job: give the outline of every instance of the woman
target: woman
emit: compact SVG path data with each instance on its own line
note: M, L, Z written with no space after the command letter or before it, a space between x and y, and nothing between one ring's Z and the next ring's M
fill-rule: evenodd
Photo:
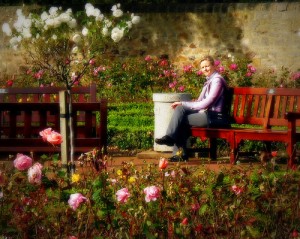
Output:
M213 116L224 122L228 120L222 114L224 111L225 94L227 87L226 83L223 77L216 71L216 67L214 63L214 59L210 56L205 56L200 62L200 69L206 77L206 81L199 97L196 101L182 102L174 102L171 106L174 110L174 112L166 132L166 135L161 138L154 139L156 143L161 145L174 146L173 151L173 156L169 159L171 162L184 161L188 161L188 156L186 146L187 141L190 135L190 126L205 127L212 127ZM182 151L181 155L178 154L180 147Z

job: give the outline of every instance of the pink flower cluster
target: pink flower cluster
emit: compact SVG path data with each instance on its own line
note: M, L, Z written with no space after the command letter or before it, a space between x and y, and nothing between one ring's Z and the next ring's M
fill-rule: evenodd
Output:
M53 145L58 145L62 143L63 141L61 134L60 134L57 132L53 130L51 129L53 128L48 128L44 130L39 133L43 140L48 142Z
M256 72L256 68L251 65L248 65L247 68L246 77L250 77Z
M292 80L295 81L299 80L300 78L300 71L296 72L294 72L291 77Z
M68 201L69 206L74 210L75 210L79 207L81 203L87 200L86 196L85 198L81 193L73 193L75 194L71 194L70 197Z
M21 171L28 170L28 179L29 183L34 184L39 184L41 183L42 175L42 170L43 166L39 163L34 163L36 164L32 165L33 161L30 157L23 154L17 154L16 158L13 163L15 168Z
M41 79L43 77L44 73L44 71L42 70L37 71L39 72L34 73L34 75L33 75L35 79Z
M192 72L193 68L193 66L191 65L186 65L183 67L183 71L186 73Z
M217 68L217 70L220 74L224 74L226 71L225 67L223 66L222 65L220 60L215 60L215 62L214 63ZM245 74L246 77L250 77L256 72L256 68L250 64L248 65L247 66L247 72ZM234 63L233 63L229 65L229 70L234 71L238 71L239 69L239 68L238 64Z
M105 66L100 66L96 67L93 71L93 74L94 76L98 76L99 72L103 72L107 69L106 68Z
M146 202L155 201L160 197L160 189L156 186L149 186L144 189L144 193L146 194L145 199ZM126 188L122 188L116 192L117 201L120 203L126 203L131 195L130 194L128 189Z

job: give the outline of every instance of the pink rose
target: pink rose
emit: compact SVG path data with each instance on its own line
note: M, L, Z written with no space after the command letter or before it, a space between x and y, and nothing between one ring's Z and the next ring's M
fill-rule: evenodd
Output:
M256 68L254 66L250 65L247 66L248 70L252 73L255 73L256 72Z
M221 67L218 67L217 71L221 74L225 72L225 70L224 66L219 66Z
M130 194L127 188L123 188L121 189L116 192L117 200L118 202L122 203L126 203L128 199L130 196Z
M41 182L42 174L42 170L43 166L39 163L35 163L33 166L28 169L28 181L32 184L40 184Z
M47 141L52 144L55 145L61 144L63 142L61 134L54 131L52 131L51 134L50 133L47 137Z
M185 89L186 88L182 85L178 87L178 90L181 92L183 92Z
M271 153L272 157L277 157L278 152L276 151L272 151Z
M160 189L158 187L154 186L149 186L144 189L144 193L146 194L145 199L146 202L154 201L158 200L157 199L160 195Z
M152 60L151 55L150 57L149 55L145 57L145 61L151 61Z
M199 76L203 75L203 73L201 70L197 71L196 75L197 74Z
M235 71L238 69L238 65L234 63L229 66L230 70Z
M188 223L188 218L184 218L181 223L183 225L187 225Z
M95 59L90 59L89 62L90 65L95 65L96 62Z
M169 82L169 87L170 89L175 88L175 87L177 83L178 82L174 81L170 83Z
M221 62L221 61L217 59L217 60L214 61L214 65L217 66L219 66Z
M292 233L292 238L297 238L299 235L298 231L295 229L294 229Z
M14 167L21 171L26 170L32 166L32 159L28 156L21 154L17 154L17 156L13 163L14 163Z
M80 193L74 193L76 194L71 194L69 199L68 202L69 206L74 210L76 210L82 202L86 201L88 199L85 197Z
M298 72L294 72L291 77L292 80L295 81L300 79L300 71Z
M43 70L41 70L39 71L34 74L34 78L37 79L41 79L44 73Z
M47 141L48 134L49 135L50 135L52 131L52 128L48 128L44 130L39 133L39 135L44 139L42 140Z
M187 65L183 67L183 71L187 73L192 72L193 66L191 65Z
M195 203L191 205L191 209L194 211L196 211L200 209L200 207L199 203Z
M161 157L159 161L159 169L163 170L164 169L168 166L168 160L165 158Z
M11 87L13 84L13 80L8 80L7 82L7 86Z
M169 64L167 59L163 59L161 60L160 60L158 64L159 64L159 66L163 67L168 65Z
M252 75L252 73L248 71L245 75L247 77L251 77Z
M231 188L233 192L237 195L238 195L243 192L243 188L235 185L234 184Z

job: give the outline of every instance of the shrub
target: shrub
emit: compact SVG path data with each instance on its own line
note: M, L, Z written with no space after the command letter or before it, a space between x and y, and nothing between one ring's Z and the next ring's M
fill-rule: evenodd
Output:
M42 170L42 179L39 184L31 183L27 178L27 172L14 169L10 171L0 171L0 237L9 238L163 238L277 238L286 239L299 236L300 220L298 211L300 171L287 171L274 164L268 164L264 167L248 166L228 168L222 168L218 171L211 171L206 166L188 167L186 163L169 165L165 161L161 164L150 164L145 167L139 168L132 164L124 162L120 168L108 168L109 157L101 157L94 151L82 156L77 170L71 177L60 167L57 158L45 164Z
M153 112L154 108L152 103L124 103L122 104L114 104L109 106L108 123L108 144L113 147L123 150L136 150L147 149L152 148L153 144L154 119L153 117L154 113Z

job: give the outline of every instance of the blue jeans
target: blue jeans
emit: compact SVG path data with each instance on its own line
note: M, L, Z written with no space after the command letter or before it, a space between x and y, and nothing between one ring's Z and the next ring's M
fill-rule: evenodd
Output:
M207 116L206 112L200 112L197 110L190 109L190 108L180 105L175 108L175 109L167 129L166 134L167 135L172 138L175 142L175 144L173 148L173 156L177 153L180 148L182 149L182 156L187 156L187 141L191 134L190 130L191 126L206 127L207 127L208 123Z

